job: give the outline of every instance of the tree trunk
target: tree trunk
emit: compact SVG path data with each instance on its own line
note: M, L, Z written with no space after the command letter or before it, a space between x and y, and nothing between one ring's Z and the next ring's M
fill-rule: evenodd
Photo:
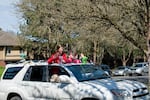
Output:
M93 62L96 63L96 59L97 53L96 54L97 45L96 41L93 41L94 45L94 49L93 56Z
M126 55L126 52L123 48L123 53L122 62L123 66L126 66L127 63L130 58L131 54L132 54L132 50L130 50Z
M123 52L123 57L122 62L123 66L126 66L126 53L124 49Z
M123 60L122 62L123 66L126 66L126 62L127 64L126 60Z
M148 63L149 67L149 72L148 77L149 87L150 85L150 26L148 30L147 43L147 50L148 48L147 55L147 60L149 64Z
M148 85L150 88L150 19L149 21L150 15L149 16L150 12L150 8L149 10L150 6L150 1L149 0L145 0L146 10L146 19L147 33L147 38L146 43L147 41L147 53L146 51L147 60L149 64L148 63L149 68L148 81Z

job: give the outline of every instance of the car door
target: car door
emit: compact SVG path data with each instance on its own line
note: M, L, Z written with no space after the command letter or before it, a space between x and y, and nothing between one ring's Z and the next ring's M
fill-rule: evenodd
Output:
M64 91L64 87L68 85L68 84L61 83L55 82L50 82L49 79L49 75L51 75L51 73L49 73L48 68L47 66L31 66L28 70L23 80L23 81L22 85L24 89L27 93L29 97L36 99L52 100L56 99L60 100L58 99L63 99L63 98L65 99L70 98L68 94Z
M29 98L40 99L44 97L44 88L42 88L42 84L47 81L46 78L46 66L30 66L25 75L23 81L21 85L22 85L22 87L27 94Z
M48 93L52 95L48 95L48 98L52 98L53 97L57 100L57 99L62 100L70 100L71 98L70 94L67 92L65 88L66 88L71 84L67 83L62 83L56 80L57 81L51 81L51 79L54 73L56 75L57 73L58 77L61 75L65 75L69 76L68 72L63 68L60 66L49 66L48 69L48 78L49 82L48 83L47 82L45 86L47 90L47 94Z

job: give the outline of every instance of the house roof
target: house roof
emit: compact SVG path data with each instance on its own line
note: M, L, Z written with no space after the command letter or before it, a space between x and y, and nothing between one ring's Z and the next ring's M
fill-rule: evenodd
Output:
M19 46L19 40L17 36L18 35L16 35L13 33L5 32L1 30L0 31L0 46Z

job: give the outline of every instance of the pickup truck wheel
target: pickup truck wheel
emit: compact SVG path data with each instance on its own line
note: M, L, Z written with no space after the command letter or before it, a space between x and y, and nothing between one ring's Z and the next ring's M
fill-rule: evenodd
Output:
M20 96L14 96L9 99L10 100L22 100Z

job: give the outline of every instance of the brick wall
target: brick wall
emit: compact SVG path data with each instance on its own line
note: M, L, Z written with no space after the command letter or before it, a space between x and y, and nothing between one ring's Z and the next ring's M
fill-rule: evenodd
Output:
M6 67L4 66L6 65L5 61L0 61L0 66Z

